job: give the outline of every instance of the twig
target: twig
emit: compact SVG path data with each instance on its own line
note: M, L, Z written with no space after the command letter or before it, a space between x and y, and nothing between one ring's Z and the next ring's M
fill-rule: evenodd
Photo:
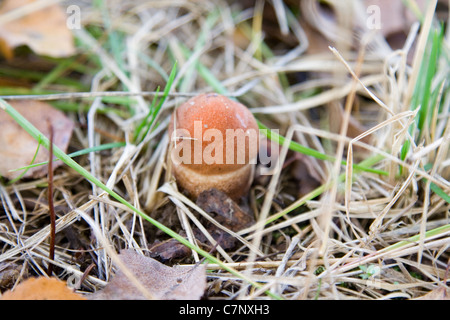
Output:
M81 288L82 283L84 282L91 271L96 265L95 263L91 263L86 269L83 273L83 274L79 280L74 287L76 289L77 289Z
M6 100L61 100L66 99L85 98L108 97L133 97L156 96L161 96L165 93L154 91L131 92L125 91L98 91L96 92L81 92L61 93L47 94L39 95L41 94L31 95L1 95L0 98ZM199 93L170 93L167 95L174 97L191 97L196 95Z
M49 260L52 261L54 260L55 245L56 225L56 218L53 201L53 141L54 137L53 126L49 123L48 123L50 135L49 155L48 170L48 201L50 220L50 239L49 256ZM53 265L50 261L49 263L47 271L48 276L51 276L53 272Z

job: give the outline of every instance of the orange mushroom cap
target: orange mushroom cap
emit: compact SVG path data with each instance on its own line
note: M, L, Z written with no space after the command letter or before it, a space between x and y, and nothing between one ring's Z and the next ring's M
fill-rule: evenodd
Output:
M169 128L172 145L171 158L173 172L178 184L196 198L201 191L215 188L225 192L232 198L238 198L247 192L251 183L258 150L258 126L252 113L243 104L216 93L205 93L190 99L179 107L173 114Z

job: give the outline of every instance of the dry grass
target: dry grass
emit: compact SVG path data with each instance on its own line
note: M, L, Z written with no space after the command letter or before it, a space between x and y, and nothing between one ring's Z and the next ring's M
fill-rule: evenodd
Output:
M248 1L247 9L232 1L135 1L108 1L110 29L120 35L118 57L110 50L108 32L95 38L85 29L74 31L82 45L79 53L93 52L103 67L89 80L92 91L128 91L122 95L136 97L126 117L113 112L101 112L106 106L123 110L125 106L103 102L100 97L76 100L91 107L88 112L73 112L69 115L80 125L74 133L72 147L81 149L119 140L128 142L125 147L77 158L77 162L136 207L178 233L191 234L190 229L204 212L177 190L166 167L168 139L166 129L171 112L191 94L217 90L217 84L251 108L258 119L290 139L335 157L335 162L313 160L324 187L320 196L314 198L299 194L289 166L272 176L256 180L249 195L248 203L259 221L255 226L234 234L241 243L233 252L218 251L217 258L263 286L257 289L214 264L208 265L208 287L204 297L211 299L267 299L266 289L286 299L366 299L417 298L448 283L450 232L449 203L429 189L431 182L450 194L449 148L450 134L448 82L441 97L445 109L434 118L419 145L415 145L407 129L417 114L409 108L413 87L410 83L419 76L419 62L406 59L410 50L420 51L425 45L421 33L409 35L416 45L392 52L381 35L353 25L366 15L365 8L356 6L353 19L348 18L348 9L354 1L335 7L336 25L331 29L311 1L302 1L302 24L281 6L281 0L270 3ZM57 214L56 275L84 294L101 289L111 277L116 251L130 247L146 255L154 241L168 239L166 235L69 169L61 168L54 175L54 202ZM0 185L1 208L0 215L0 266L16 266L18 282L27 275L46 275L50 232L46 199L46 179ZM157 119L159 127L137 145L130 143L135 128L146 115L152 94L158 86L163 87L176 59L178 68L172 91ZM83 26L104 28L102 11L81 0ZM351 164L381 155L374 167L389 172L387 176L353 170ZM326 118L336 106L343 110L337 130L332 130ZM356 119L365 129L352 136L348 124ZM401 148L408 138L413 145L405 160L400 157ZM170 263L193 264L203 258L194 253L191 257ZM438 69L435 79L448 79L448 64ZM305 31L304 16L318 31ZM280 157L289 159L293 154L284 149ZM269 17L263 15L263 9L276 11ZM348 161L347 167L340 164L343 158ZM209 72L205 75L198 63ZM186 56L184 46L192 53ZM405 171L398 175L400 165ZM447 33L445 48L449 45Z

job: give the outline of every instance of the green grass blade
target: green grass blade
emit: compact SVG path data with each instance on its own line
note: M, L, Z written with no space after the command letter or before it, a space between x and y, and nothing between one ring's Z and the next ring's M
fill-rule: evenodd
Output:
M141 142L152 128L158 114L162 107L162 106L167 98L170 91L172 87L176 74L177 67L177 63L175 62L166 85L162 96L159 101L158 105L154 108L154 102L156 105L156 99L158 96L158 94L154 97L151 108L150 107L149 112L143 121L139 126L138 131L135 135L134 139L135 143ZM144 133L141 136L141 131L145 128L146 128ZM159 93L159 87L157 91ZM150 121L147 120L150 118Z
M8 67L0 67L0 76L10 77L15 78L26 79L32 81L40 81L46 77L47 73L45 72L29 70L21 69L16 69ZM78 80L66 77L58 77L54 82L55 84L62 85L68 87L66 91L88 91L89 88ZM36 91L39 92L39 90Z
M435 184L431 182L430 184L430 188L435 194L439 196L443 199L448 203L450 204L450 195L449 195L443 191L440 187Z
M202 78L212 87L215 92L225 95L229 93L225 86L222 85L222 84L208 68L200 62L196 63L197 70ZM182 43L180 43L179 46L184 56L188 59L192 54L192 52Z
M204 46L206 41L206 38L212 27L218 19L220 15L220 10L215 10L209 14L206 19L201 29L201 33L197 36L197 41L194 48L194 52L200 52ZM186 71L182 80L179 84L179 90L182 92L186 92L190 86L193 80L192 80L194 72L197 67L198 61L198 57L189 67Z
M161 77L167 82L169 78L168 74L165 71L159 64L148 56L141 52L138 52L138 57L139 59L150 67L156 70Z
M66 72L70 69L75 60L75 57L63 60L51 71L44 77L34 86L33 91L39 91L46 87L48 85L54 82L58 79Z
M331 161L335 161L335 157L331 156L321 153L316 150L304 146L294 141L290 141L289 145L289 149L296 152L322 160ZM262 133L266 134L268 138L275 142L276 142L280 145L284 145L285 138L269 129L258 121L259 128L260 128ZM388 172L381 170L375 169L358 164L353 164L353 168L362 171L364 171L381 175L388 175ZM341 163L343 166L347 165L347 162L343 160Z
M442 49L444 36L442 25L437 28L430 29L427 42L427 47L422 58L419 74L424 76L418 77L411 101L411 110L415 110L416 108L420 108L415 123L408 128L410 136L414 136L417 130L416 142L419 143L423 136L424 125L429 122L433 113L433 106L439 108L433 102L437 96L437 92L433 92L432 87L432 83L437 71L437 66ZM400 159L404 162L412 144L409 140L405 140L400 152ZM399 171L401 176L404 167L400 166ZM439 90L439 85L435 90Z
M123 36L118 31L114 30L111 22L111 18L108 10L109 8L107 5L106 1L100 0L94 0L94 6L101 12L103 24L108 36L108 41L109 47L115 62L122 72L126 74L128 73L124 66L124 60L122 56L122 52L124 51L124 42Z
M115 143L110 143L101 145L94 147L88 148L81 150L68 154L68 156L72 158L83 155L93 152L97 152L110 149L122 147L126 145L126 143L124 142L117 142ZM27 170L31 168L37 167L39 166L48 164L48 161L46 161L38 163L32 163L35 161L32 161L30 165L11 170L9 171L15 172L13 171ZM56 160L58 159L53 159Z
M308 201L312 200L320 195L329 189L330 189L334 182L329 182L318 187L312 191L296 201L281 211L267 219L266 224L272 223L277 220L295 210L303 205ZM375 156L367 159L360 162L360 166L365 168L369 168L385 158L379 154ZM338 180L339 183L345 180L347 174L343 173L339 175Z
M151 107L150 105L149 111L146 116L141 122L137 128L136 128L133 140L135 143L142 140L142 137L140 137L142 131L148 124L149 119L152 115L152 112L156 106L157 98L158 100L158 95L160 91L160 87L158 86L157 90L156 88L156 93L152 100Z
M381 250L377 253L391 251L411 244L420 241L420 234L410 237L406 240L400 241ZM425 236L424 239L428 239L428 238L437 236L441 234L444 234L450 231L450 224L448 224L425 232Z
M439 196L443 199L448 203L450 203L450 195L449 195L445 192L438 186L432 182L430 184L430 188L435 194ZM424 169L428 171L429 170L433 167L433 163L429 163L424 166ZM427 179L424 179L425 182L427 182Z
M430 99L432 92L432 81L436 73L437 62L439 58L441 42L443 33L438 30L434 30L431 41L431 48L429 54L425 57L423 62L425 66L426 74L423 83L419 82L421 84L418 89L422 97L421 102L420 108L418 116L418 121L417 126L419 130L419 135L418 140L422 137L424 126L430 116Z

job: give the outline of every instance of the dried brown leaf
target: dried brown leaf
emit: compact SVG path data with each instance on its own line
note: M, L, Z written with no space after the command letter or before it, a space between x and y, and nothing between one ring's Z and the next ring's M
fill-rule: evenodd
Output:
M407 33L413 22L418 20L411 11L402 1L380 0L365 0L365 5L367 8L371 6L376 6L380 11L380 30L384 36L388 36L400 32ZM416 4L421 11L424 12L426 5L426 1L422 0L417 0Z
M13 49L22 45L26 45L37 54L54 57L65 57L73 55L75 52L74 42L72 33L68 28L66 23L67 17L60 5L54 4L21 17L4 23L0 27L0 51L5 57L9 59L13 58ZM4 0L0 8L0 16L7 14L28 4L35 2L35 0Z
M330 129L331 132L339 133L341 129L341 126L345 116L345 112L343 108L338 102L333 102L328 104L329 119ZM356 117L350 115L347 130L347 136L350 138L355 138L366 131L367 129L360 123ZM361 141L369 144L371 140L370 136L366 136L361 139Z
M416 299L417 300L450 300L450 289L443 286L441 287L440 287L431 291L423 296Z
M152 258L157 258L161 261L165 262L166 261L170 261L176 259L180 259L189 256L191 253L191 249L190 249L175 239L172 238L165 241L161 242L154 243L150 250Z
M151 258L139 254L129 249L121 251L119 256L121 260L129 270L133 273L136 278L148 291L155 299L162 300L197 300L201 298L206 287L206 271L204 265L197 265L193 267L176 266L172 267L167 266ZM110 282L102 289L87 298L91 300L142 300L146 298L141 291L137 289L131 280L119 269Z
M21 266L17 264L13 263L0 263L0 288L4 288L2 289L8 288L8 289L12 287L16 280L19 278L21 270Z
M240 208L239 205L224 193L216 189L211 189L205 191L200 194L196 202L196 204L206 212L213 214L216 221L233 231L238 231L250 226L254 223L254 218L249 214Z
M235 232L236 232L250 226L255 222L253 216L245 211L225 193L216 189L211 189L202 192L197 199L196 204L206 212L210 214L219 224ZM211 222L206 220L204 223L205 228L214 240L225 250L230 249L235 247L237 239L229 233L218 227ZM194 233L197 240L206 245L210 242L203 233L198 229L194 228Z
M295 158L292 164L291 172L297 183L298 187L298 196L301 197L309 193L318 187L322 184L322 179L319 172L315 162L309 157L305 155L299 153L295 153Z
M11 170L30 165L34 156L38 146L38 142L32 137L11 117L4 110L0 110L0 125L1 129L0 134L0 175L12 180L18 176L23 172L19 171L9 171ZM49 125L53 126L54 136L54 144L64 151L66 151L71 137L74 124L64 113L43 102L37 101L10 101L9 103L23 116L47 137L49 137ZM23 177L26 178L38 178L46 175L48 171L47 166L37 166L39 167L30 168ZM35 164L49 160L49 155L48 150L41 146L34 162ZM62 164L62 161L53 161L53 169Z
M66 286L65 282L55 278L50 278L41 277L37 278L30 278L21 283L13 290L5 292L0 298L0 300L86 300L84 297L74 292Z

